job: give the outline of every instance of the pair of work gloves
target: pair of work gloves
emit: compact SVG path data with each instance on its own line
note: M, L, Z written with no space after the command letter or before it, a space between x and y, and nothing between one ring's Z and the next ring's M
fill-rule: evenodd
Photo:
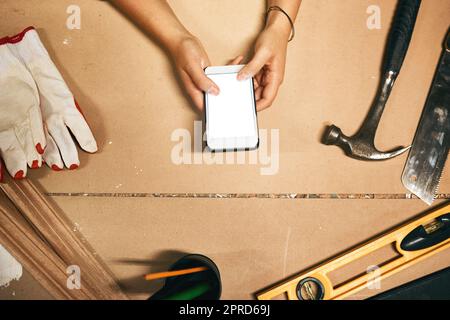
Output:
M63 170L64 166L69 169L75 169L79 167L78 151L72 136L74 136L83 150L92 153L97 151L97 143L72 94L41 41L37 32L33 27L29 27L16 36L0 38L0 153L9 174L16 179L23 179L27 173L27 166L34 169L41 167L44 162L55 171ZM3 178L4 172L2 162L0 158L0 182Z

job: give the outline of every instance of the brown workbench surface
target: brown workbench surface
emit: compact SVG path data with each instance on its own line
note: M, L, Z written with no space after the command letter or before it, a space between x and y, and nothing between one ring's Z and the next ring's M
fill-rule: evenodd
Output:
M326 124L336 123L348 134L355 132L366 114L376 91L384 45L395 6L395 0L304 0L296 26L296 39L290 43L285 81L274 106L258 115L260 128L279 131L279 165L274 175L262 175L260 170L269 164L175 165L170 155L177 143L171 140L173 131L184 128L193 134L195 120L202 119L192 109L174 76L171 64L162 50L105 1L78 0L77 4L81 9L81 30L66 29L67 8L73 1L14 0L0 2L0 11L9 13L0 20L0 35L15 34L30 24L36 26L42 39L77 98L98 140L100 151L95 155L81 154L82 165L79 170L56 173L46 168L32 172L29 176L41 184L50 198L57 202L97 252L108 264L133 297L146 298L155 287L140 280L142 273L162 269L181 252L202 253L214 259L222 272L223 298L251 298L254 292L315 264L394 226L426 210L426 204L410 198L400 181L406 155L384 162L374 163L357 161L345 157L339 148L320 145L320 137ZM379 127L376 143L381 150L411 143L434 74L450 19L450 0L424 0L407 57ZM220 66L239 54L247 54L263 22L264 0L231 1L171 0L174 10L191 31L201 39L213 63ZM382 291L450 265L449 250L382 282ZM371 5L380 5L382 17L382 30L368 30L366 9ZM440 189L442 199L450 195L450 173L446 170ZM363 298L379 292L366 291L354 298Z

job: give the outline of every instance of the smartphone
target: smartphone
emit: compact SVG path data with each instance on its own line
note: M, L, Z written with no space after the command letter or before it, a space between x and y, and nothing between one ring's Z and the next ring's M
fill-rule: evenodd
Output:
M237 74L245 65L233 65L231 66L215 66L206 68L205 71L206 76L216 83L220 89L220 94L216 96L207 93L205 94L206 142L209 149L214 151L227 150L249 150L258 148L259 140L256 106L253 83L253 78L242 81L237 81Z

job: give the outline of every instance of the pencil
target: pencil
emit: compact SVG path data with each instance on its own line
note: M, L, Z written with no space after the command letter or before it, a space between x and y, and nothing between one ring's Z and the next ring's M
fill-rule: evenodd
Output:
M204 271L208 269L207 267L196 267L194 268L171 271L149 274L145 275L145 279L148 280L153 280L177 276L190 274Z

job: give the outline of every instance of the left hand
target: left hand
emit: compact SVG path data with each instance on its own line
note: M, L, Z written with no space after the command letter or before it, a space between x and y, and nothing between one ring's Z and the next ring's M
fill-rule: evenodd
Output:
M282 83L284 78L288 39L285 35L285 30L281 30L274 25L269 26L259 35L255 45L255 52L253 57L249 63L238 73L238 80L243 80L254 76L256 105L258 112L271 106L277 96L278 90Z

